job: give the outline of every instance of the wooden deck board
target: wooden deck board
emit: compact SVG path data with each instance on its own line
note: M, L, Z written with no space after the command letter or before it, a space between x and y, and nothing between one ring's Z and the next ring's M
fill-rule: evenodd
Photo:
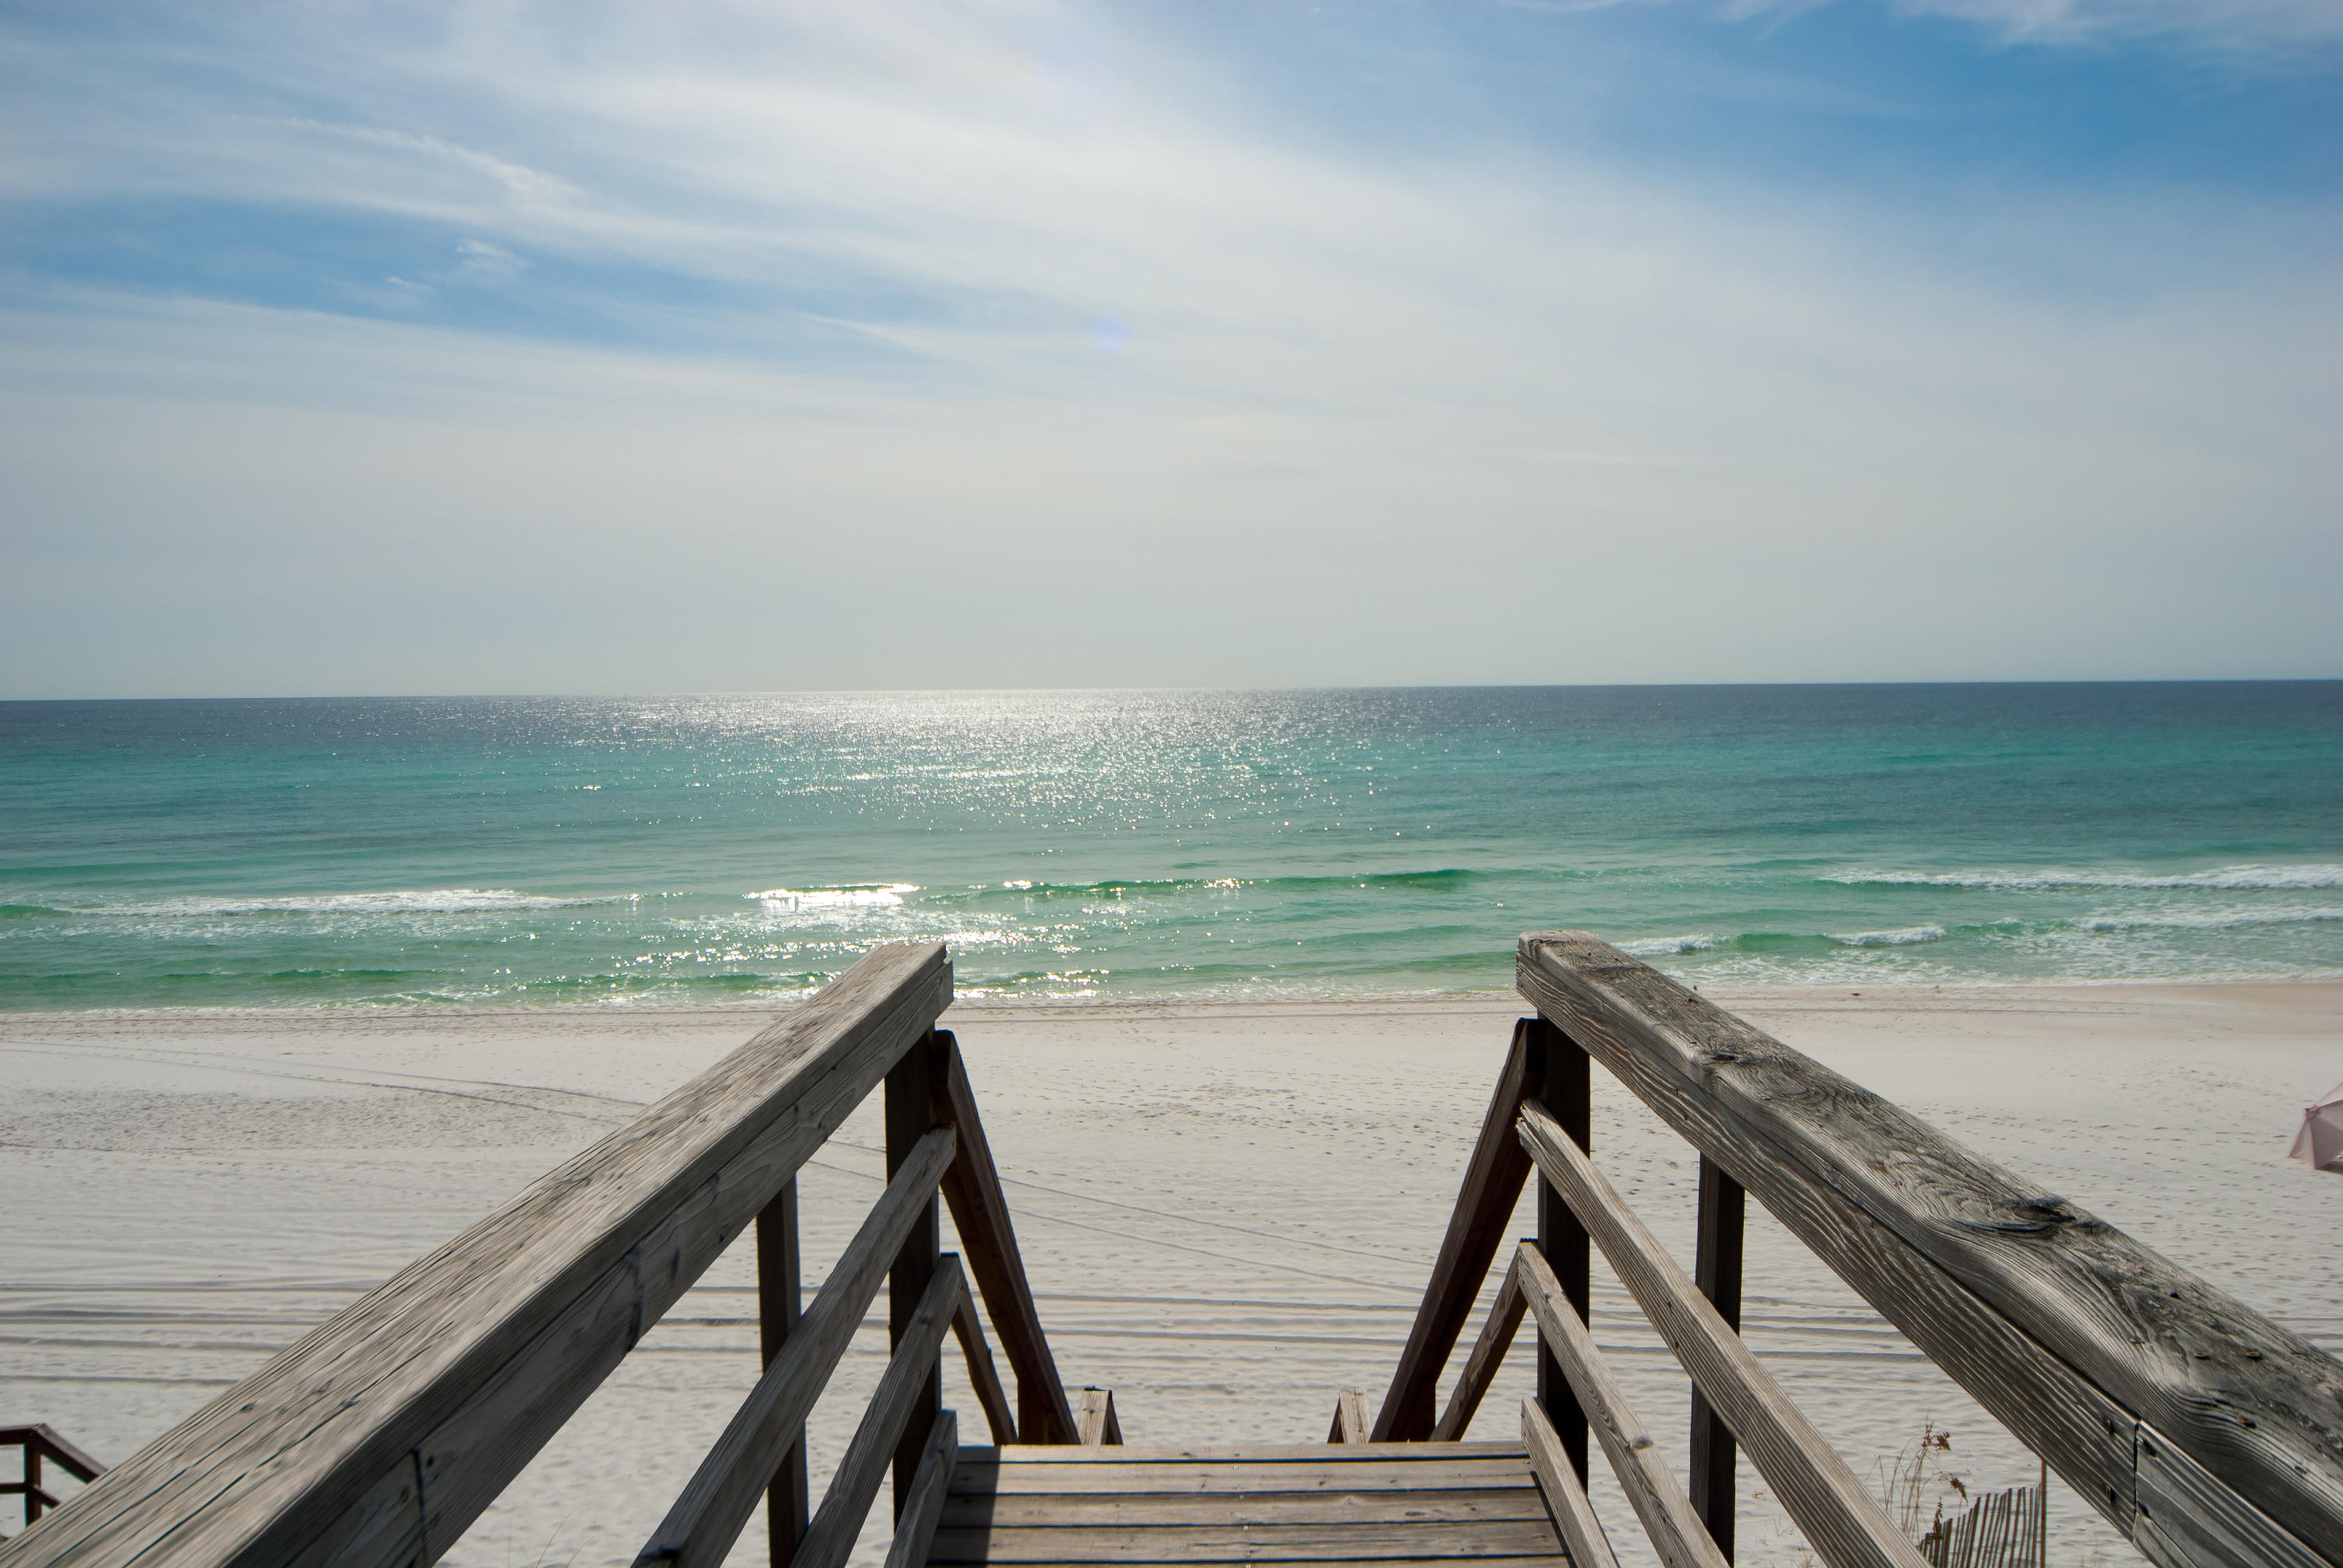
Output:
M1503 1568L1564 1568L1569 1561L1537 1489L1524 1449L1502 1442L1093 1449L1054 1447L963 1448L927 1561L940 1568L1000 1564L1342 1563L1348 1568L1451 1562L1501 1564Z
M1547 1513L1534 1489L1510 1486L1475 1490L1263 1493L990 1494L951 1497L940 1522L944 1529L989 1524L994 1528L1211 1523L1226 1519L1232 1507L1242 1509L1244 1518L1268 1524L1315 1524L1362 1522L1543 1520Z

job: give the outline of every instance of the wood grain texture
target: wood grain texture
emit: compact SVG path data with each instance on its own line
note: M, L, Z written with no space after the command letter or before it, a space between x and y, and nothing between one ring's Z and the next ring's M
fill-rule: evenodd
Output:
M803 1314L797 1181L792 1177L759 1214L756 1229L760 1366L770 1368ZM809 1520L809 1462L801 1427L790 1438L788 1450L767 1493L768 1563L786 1566L793 1557Z
M1328 1437L1329 1444L1363 1444L1371 1440L1363 1392L1356 1390L1342 1390L1338 1394Z
M959 1131L962 1151L943 1188L967 1263L1018 1383L1018 1434L1028 1442L1074 1444L1078 1440L1073 1412L1045 1336L1022 1263L1009 1208L983 1130L963 1060L950 1031L940 1031L947 1044L934 1120Z
M994 1442L1014 1444L1018 1440L1012 1410L985 1336L973 1295L964 1292L952 1326L963 1354L973 1390L985 1414Z
M1701 1151L1722 1165L2128 1535L2137 1524L2130 1449L2133 1424L2146 1421L2206 1471L2331 1563L2343 1563L2343 1363L2062 1198L2011 1174L1912 1116L1584 932L1525 935L1516 968L1523 991ZM1805 1231L1857 1231L1855 1217L1885 1233L1952 1288L1941 1288L1878 1245L1826 1249Z
M898 1342L870 1401L840 1459L790 1568L843 1568L891 1465L907 1446L900 1441L906 1426L923 1413L924 1393L963 1287L958 1259L945 1253L932 1271L928 1288L907 1317L907 1332ZM905 1507L895 1512L899 1521L915 1500L919 1478L942 1412L938 1411L910 1449L917 1457L900 1493ZM680 1564L679 1568L720 1568L729 1541L715 1546L711 1555Z
M773 1363L765 1371L636 1560L644 1568L671 1564L692 1568L719 1563L750 1514L859 1327L901 1241L923 1213L953 1155L955 1138L949 1129L930 1133L899 1171L829 1274L821 1290Z
M1805 1417L1728 1324L1560 1127L1535 1107L1525 1107L1520 1123L1522 1141L1545 1179L1567 1201L1664 1342L1738 1439L1815 1551L1830 1568L1926 1568L1926 1560L1900 1533L1837 1453Z
M1336 1493L1381 1490L1469 1492L1523 1487L1533 1484L1527 1463L1517 1449L1509 1458L1461 1460L1446 1465L1426 1465L1392 1460L1279 1463L1272 1475L1236 1464L1161 1462L1117 1471L1074 1465L992 1465L964 1449L954 1473L953 1489L959 1494L1127 1493L1135 1492Z
M1540 1085L1529 1038L1536 1020L1523 1020L1516 1025L1509 1052L1463 1178L1455 1205L1407 1341L1373 1425L1372 1440L1379 1443L1428 1439L1435 1425L1437 1382L1489 1271L1528 1172L1528 1163L1511 1131L1523 1096L1536 1094Z
M1328 1524L1185 1523L1099 1527L939 1529L930 1548L930 1562L967 1563L1332 1562L1545 1557L1559 1555L1561 1547L1553 1525L1542 1518L1524 1522L1370 1522Z
M889 1547L883 1568L919 1568L927 1562L935 1532L948 1499L950 1479L958 1451L957 1415L948 1408L939 1412L922 1445L922 1455Z
M1537 1248L1525 1242L1517 1248L1514 1263L1530 1312L1575 1392L1579 1403L1660 1560L1668 1568L1725 1568L1725 1563L1661 1458L1655 1443L1634 1413L1621 1387Z
M1615 1077L1701 1153L1716 1161L1810 1249L1984 1406L2051 1463L2084 1499L2127 1533L2134 1515L2131 1414L1909 1245L1845 1194L1776 1155L1775 1145L1710 1101L1699 1084L1667 1066L1665 1051L1647 1051L1634 1044L1630 1033L1586 1014L1525 958L1519 978L1531 1000L1574 1020L1589 1045Z
M1694 1283L1728 1329L1739 1332L1744 1266L1745 1203L1744 1190L1715 1161L1703 1155L1699 1161ZM1733 1559L1737 1507L1736 1444L1731 1429L1696 1386L1691 1395L1687 1461L1687 1493L1723 1554Z
M1081 1390L1072 1396L1078 1444L1088 1447L1122 1445L1122 1435L1111 1390L1091 1387Z
M1518 1486L1501 1489L1443 1492L1404 1491L1359 1491L1323 1493L1155 1493L954 1495L947 1504L942 1523L958 1527L1066 1525L1108 1526L1146 1523L1210 1523L1318 1524L1363 1522L1534 1521L1545 1517L1544 1504L1533 1488Z
M1422 1568L1424 1563L1443 1560L1436 1555L1382 1559L1316 1558L1308 1561L1342 1561L1350 1568ZM1569 1558L1558 1553L1550 1556L1523 1556L1462 1559L1458 1560L1500 1563L1508 1568L1568 1568ZM1166 1538L1155 1549L1167 1554L1151 1560L1172 1564L1188 1560L1171 1554L1180 1550L1180 1543L1174 1538ZM1151 1561L1147 1558L1123 1561ZM1059 1559L1070 1563L1077 1559Z
M2249 1564L2261 1568L2320 1568L2321 1560L2290 1533L2236 1494L2153 1428L2143 1423L2137 1429L2138 1528L2134 1539L2145 1555L2162 1568L2190 1568L2203 1563Z
M1421 1568L1426 1563L1443 1560L1437 1554L1376 1559L1319 1556L1302 1561L1343 1562L1347 1568ZM1567 1568L1569 1559L1558 1552L1549 1556L1518 1556L1455 1559L1504 1564L1506 1568ZM1175 1554L1183 1548L1177 1536L1166 1536L1152 1546L1161 1556L1114 1559L1118 1562L1156 1562L1174 1564L1191 1560ZM1076 1563L1085 1559L1063 1558L1051 1561ZM945 1560L933 1557L930 1560L940 1563Z
M1554 1565L1568 1562L1521 1449L1505 1443L1224 1446L1071 1451L1049 1447L963 1450L930 1561L939 1563L1339 1563L1348 1564L1461 1562Z
M410 1454L406 1463L389 1473L337 1520L333 1528L312 1540L285 1568L338 1568L343 1563L392 1564L398 1568L418 1568L423 1562L424 1540L422 1515L415 1500L423 1494L419 1455Z
M1523 1036L1528 1043L1533 1076L1541 1081L1536 1093L1525 1096L1523 1105L1537 1104L1555 1119L1582 1150L1592 1148L1592 1060L1586 1051L1543 1016L1523 1020ZM1536 1247L1582 1323L1589 1321L1591 1310L1591 1241L1583 1225L1548 1185L1541 1182L1535 1188ZM1575 1392L1543 1336L1535 1347L1536 1396L1558 1435L1583 1487L1590 1477L1588 1414L1578 1407Z
M1525 1307L1515 1276L1509 1269L1440 1419L1429 1435L1433 1442L1456 1442L1468 1429L1517 1332Z
M61 1564L271 1568L311 1558L313 1543L338 1535L347 1568L392 1568L437 1559L861 1099L950 1000L950 967L940 944L883 947L716 1066L335 1316L0 1550L9 1568ZM378 1513L384 1487L416 1486L421 1452L420 1546L383 1545L387 1557L362 1556L364 1543L411 1543L413 1530L382 1531L343 1515ZM458 1441L437 1447L442 1428L461 1425Z
M891 1179L930 1131L949 1125L936 1112L945 1099L943 1055L955 1049L950 1036L932 1030L900 1059L888 1075L883 1089L886 1166ZM925 1312L929 1290L940 1259L940 1201L931 1194L917 1221L904 1236L889 1275L888 1302L890 1348L900 1349L910 1334L925 1332L924 1317L914 1326L915 1314ZM930 1359L911 1405L890 1429L897 1433L897 1448L892 1457L893 1516L900 1516L922 1459L922 1444L942 1408L940 1355Z
M1522 1402L1521 1424L1523 1437L1544 1503L1574 1563L1580 1568L1619 1568L1614 1554L1558 1434L1545 1412L1534 1399Z
M1375 1460L1446 1466L1463 1460L1521 1459L1521 1450L1513 1443L1475 1441L1431 1449L1413 1442L1376 1443L1331 1457L1325 1445L1312 1442L1274 1443L1151 1444L1103 1449L1063 1449L1038 1444L963 1451L986 1462L1005 1465L1151 1465L1172 1462L1195 1464L1249 1465L1271 1463L1323 1464L1331 1459L1347 1463Z

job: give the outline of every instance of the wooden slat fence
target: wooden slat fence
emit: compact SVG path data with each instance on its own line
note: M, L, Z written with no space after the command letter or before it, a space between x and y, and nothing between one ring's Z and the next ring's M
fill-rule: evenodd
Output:
M2046 1490L2039 1486L2022 1486L1983 1495L1953 1518L1937 1517L1917 1544L1922 1554L1934 1568L2046 1568Z

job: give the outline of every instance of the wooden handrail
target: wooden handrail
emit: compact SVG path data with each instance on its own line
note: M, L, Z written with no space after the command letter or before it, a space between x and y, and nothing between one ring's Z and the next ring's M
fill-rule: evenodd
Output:
M789 1568L843 1568L914 1412L965 1288L958 1258L944 1253L928 1286L908 1318L908 1332L897 1345L864 1413L838 1463L823 1500ZM679 1560L678 1568L717 1568L730 1545L711 1543L709 1554Z
M1534 1020L1525 1020L1516 1026L1509 1051L1467 1166L1437 1260L1392 1381L1373 1422L1373 1442L1418 1441L1430 1437L1435 1426L1436 1379L1450 1355L1496 1254L1531 1166L1512 1131L1523 1102L1539 1094L1542 1064L1530 1039Z
M58 1464L76 1480L87 1484L105 1473L107 1468L45 1422L0 1427L0 1448L17 1446Z
M1647 1317L1725 1422L1822 1560L1832 1568L1926 1568L1926 1562L1711 1304L1554 1121L1534 1107L1525 1107L1519 1125L1521 1140L1544 1176L1573 1208Z
M1544 1342L1561 1366L1636 1514L1665 1568L1729 1568L1666 1466L1554 1274L1534 1243L1518 1245L1513 1267L1530 1313L1539 1326Z
M941 944L883 946L725 1060L327 1322L0 1550L7 1568L130 1563L192 1568L303 1568L332 1559L337 1568L407 1568L434 1562L590 1394L645 1332L729 1244L950 1001L951 968Z
M995 1445L1010 1445L1018 1442L1013 1414L971 1295L963 1292L953 1320L953 1332L960 1343L974 1392L985 1413Z
M1617 1560L1554 1427L1536 1401L1524 1399L1521 1410L1521 1434L1534 1474L1575 1568L1618 1568ZM1523 1300L1516 1287L1513 1300ZM1509 1282L1516 1277L1508 1270Z
M1526 1306L1516 1276L1509 1268L1440 1420L1430 1434L1431 1441L1461 1442L1493 1380L1516 1334Z
M967 1261L1018 1383L1017 1431L1022 1442L1068 1445L1078 1442L1076 1419L1044 1335L1022 1263L1007 1203L955 1038L942 1030L942 1070L934 1077L934 1122L957 1129L962 1151L946 1179L943 1190Z
M2074 1204L2000 1168L1924 1122L1585 932L1524 935L1516 965L1523 993L1702 1153L1715 1161L2148 1555L2166 1564L2343 1561L2343 1363Z
M957 1442L957 1420L940 1407L941 1336L957 1331L997 1440L1121 1441L1110 1396L1075 1417L1051 1357L956 1042L931 1025L950 999L951 967L941 945L883 947L719 1064L333 1319L76 1499L75 1509L0 1548L6 1568L110 1568L125 1561L176 1568L428 1568L729 1241L755 1224L763 1373L639 1557L666 1568L719 1568L760 1496L769 1495L775 1562L840 1568L890 1460L893 1462L900 1556L926 1541ZM883 1079L890 1182L809 1309L799 1314L796 1171ZM885 1279L889 1286L890 1366L816 1518L804 1512L803 1424ZM946 1191L1019 1380L1024 1416L1014 1422L958 1258L938 1252L939 1196ZM28 1510L54 1504L36 1471L43 1452L96 1476L96 1463L43 1429L25 1429Z
M666 1564L692 1568L721 1563L858 1329L900 1245L930 1201L953 1156L956 1140L950 1129L930 1132L890 1183L771 1365L767 1368L636 1560L639 1568Z
M953 1411L940 1411L923 1445L922 1455L890 1543L884 1568L923 1568L946 1501L958 1452L957 1422Z
M86 1484L104 1473L106 1467L45 1423L0 1427L0 1448L15 1447L21 1451L22 1473L18 1481L0 1482L0 1496L17 1495L24 1497L24 1514L27 1527L39 1521L44 1513L60 1507L60 1498L45 1485L44 1459L53 1461L75 1479Z

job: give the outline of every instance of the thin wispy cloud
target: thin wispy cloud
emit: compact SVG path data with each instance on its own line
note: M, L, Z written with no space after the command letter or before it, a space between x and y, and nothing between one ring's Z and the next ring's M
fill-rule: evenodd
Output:
M2263 663L2333 658L2317 628L2277 628L2239 588L2193 633L2134 621L2207 592L2207 576L2135 560L2232 527L2297 541L2333 514L2337 274L2324 196L2051 176L2032 188L1951 179L1926 204L1814 162L1777 177L1501 124L1403 144L1321 79L1322 102L1267 91L1256 40L1072 5L792 10L279 14L226 22L191 13L131 37L9 31L6 197L27 220L5 293L7 468L36 500L8 525L25 612L55 616L126 590L200 643L216 613L171 598L212 580L266 630L208 654L216 689L283 689L282 643L339 628L298 670L323 689L1636 678L2104 671L2221 656L2250 619ZM1413 36L1373 53L1301 35L1396 106L1439 106L1384 67L1424 54ZM137 683L136 650L35 658L25 681ZM1880 125L1873 116L1740 93L1732 112ZM1916 605L1973 628L1955 648L1907 637ZM1039 604L1115 607L1071 638ZM411 608L378 619L315 608L351 594ZM1927 126L1960 107L1906 97L1891 123ZM1794 84L1817 66L1767 59L1734 68ZM1447 80L1500 68L1456 38ZM2318 544L2280 599L2335 569ZM960 634L970 604L1026 607ZM858 630L881 604L900 611L879 643ZM1571 33L1532 35L1573 70Z
M1825 5L1883 5L1903 15L1951 17L1985 27L2011 41L2064 45L2147 38L2212 47L2263 53L2343 41L2343 10L2325 0L1705 0L1727 16L1748 17L1812 11ZM1631 5L1703 4L1703 0L1498 0L1508 8L1566 15Z

